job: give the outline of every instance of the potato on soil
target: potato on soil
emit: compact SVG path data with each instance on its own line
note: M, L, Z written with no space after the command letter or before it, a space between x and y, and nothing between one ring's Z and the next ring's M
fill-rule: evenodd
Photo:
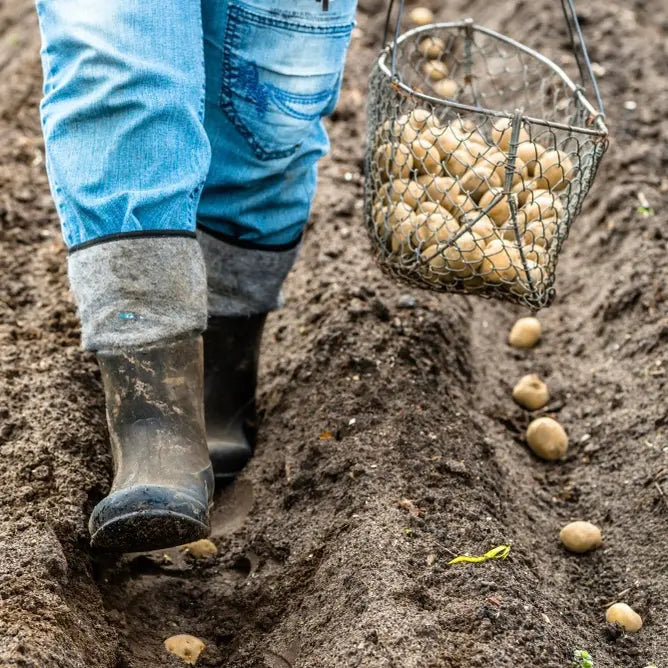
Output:
M517 320L511 329L508 338L508 343L512 346L518 348L531 348L535 346L540 339L542 332L541 322L536 317L525 317Z
M210 539L203 539L182 545L180 549L182 549L196 559L205 558L209 556L213 556L217 554L218 550L215 544Z
M549 400L549 393L547 385L535 374L531 374L522 377L518 382L513 389L512 394L513 399L521 406L530 410L536 410L545 406Z
M422 69L423 73L427 79L433 82L436 82L446 78L449 72L449 69L445 63L439 60L433 59L435 60L429 60L422 64Z
M602 544L602 538L600 530L596 525L586 521L574 521L563 527L560 532L560 539L563 544L569 551L577 553L584 553L594 549Z
M458 90L458 85L453 79L445 78L439 81L435 82L432 87L435 93L441 97L446 98L454 98Z
M554 419L547 417L543 417L533 420L529 425L526 434L527 443L533 452L538 456L546 460L553 461L558 460L564 456L568 449L568 438L566 433L562 426Z
M494 141L503 151L507 152L510 147L510 143L512 135L512 119L497 119L492 124L491 136ZM524 128L520 126L519 137L519 142L525 142L530 140L530 136Z
M383 178L388 179L393 177L408 178L413 168L413 157L408 148L402 144L391 144L387 143L379 147L375 155L375 162Z
M185 663L191 665L195 665L200 655L205 648L205 644L198 638L187 634L179 634L168 638L164 641L164 645L167 651L179 657Z
M428 8L424 7L416 7L409 12L409 18L412 23L417 26L423 26L434 22L434 15L432 11Z
M626 632L634 633L639 631L642 627L643 623L642 619L631 607L624 603L615 603L606 610L606 621L610 624L617 624L623 628Z
M418 50L420 54L429 59L437 59L442 55L446 47L444 40L438 37L428 36L419 41Z

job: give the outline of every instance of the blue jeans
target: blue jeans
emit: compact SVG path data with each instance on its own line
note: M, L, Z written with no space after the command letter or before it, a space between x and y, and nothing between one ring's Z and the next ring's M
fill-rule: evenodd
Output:
M316 183L316 163L330 148L321 119L335 108L357 0L331 0L326 13L316 0L100 0L36 0L43 42L44 96L41 106L48 176L68 247L73 251L110 239L167 234L193 236L196 226L243 247L280 248L295 245L308 218Z

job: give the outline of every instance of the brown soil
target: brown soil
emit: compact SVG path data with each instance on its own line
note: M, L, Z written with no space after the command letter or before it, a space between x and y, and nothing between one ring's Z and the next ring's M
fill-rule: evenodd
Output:
M78 349L78 325L66 285L65 254L45 179L38 115L40 88L39 41L30 0L0 2L0 241L0 665L48 668L151 668L184 665L163 650L163 639L178 632L198 635L208 646L197 665L271 668L569 666L574 649L588 649L598 667L668 666L668 439L668 220L667 142L668 10L663 0L589 0L580 8L593 59L607 68L601 82L614 139L589 201L563 252L556 305L540 315L546 332L540 346L528 353L508 348L504 337L520 310L492 303L414 291L412 309L406 288L391 283L372 265L360 220L365 81L381 32L381 0L363 1L340 106L331 123L333 155L325 161L313 221L301 258L286 287L287 307L269 319L260 392L264 418L258 456L240 481L219 500L214 520L215 559L196 562L179 552L111 558L92 554L87 547L86 516L111 481L101 387L93 357ZM557 1L501 2L429 1L443 19L471 15L561 60L569 51ZM541 374L554 395L547 411L567 426L572 446L564 462L549 465L531 456L522 439L529 416L508 399L513 382L528 371ZM556 541L560 526L574 518L592 519L605 531L605 547L585 557L567 554ZM621 636L604 624L605 602L624 599L644 617L640 634ZM451 554L481 553L501 543L513 543L509 560L448 567ZM636 213L638 191L646 196L657 215ZM624 100L636 100L635 110L625 110Z

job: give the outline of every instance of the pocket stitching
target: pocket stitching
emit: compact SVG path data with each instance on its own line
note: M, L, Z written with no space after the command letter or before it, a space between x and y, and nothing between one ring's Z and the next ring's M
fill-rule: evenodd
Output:
M243 19L261 27L276 27L322 35L349 35L355 22L337 25L320 27L288 22L281 19L271 18L250 12L238 4L229 6L223 52L221 92L219 98L220 106L234 126L246 140L259 158L265 160L285 158L295 153L301 144L300 142L285 149L269 150L262 146L248 126L242 120L234 105L231 81L239 78L239 67L235 64L232 49L240 47L240 31L236 29ZM291 99L297 103L305 100L268 84L273 91L280 91L280 96L286 100ZM311 97L322 96L323 101L331 99L335 92L335 88L314 95ZM302 120L315 120L321 113L308 118L293 111L291 115ZM340 80L340 72L336 80Z

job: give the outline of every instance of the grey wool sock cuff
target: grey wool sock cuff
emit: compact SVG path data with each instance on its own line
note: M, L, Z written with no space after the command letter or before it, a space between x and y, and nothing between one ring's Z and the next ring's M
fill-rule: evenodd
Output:
M268 312L279 308L281 304L281 286L295 262L299 252L299 245L283 250L269 250L239 247L198 229L198 236L206 263L208 282L208 308L210 316L249 316Z
M75 251L68 257L68 268L71 290L77 303L82 329L82 346L91 351L127 348L168 340L205 329L207 318L206 289L206 272L201 250L196 238L182 236L148 236L116 239L94 244Z

